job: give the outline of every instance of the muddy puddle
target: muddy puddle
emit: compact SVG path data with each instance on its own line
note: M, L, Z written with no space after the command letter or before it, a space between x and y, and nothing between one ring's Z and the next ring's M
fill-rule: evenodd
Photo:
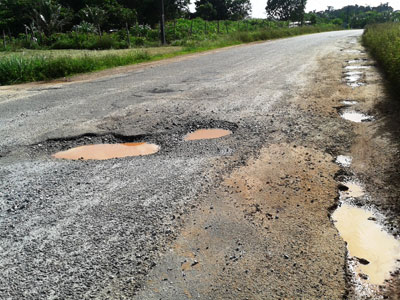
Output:
M352 71L351 72L347 72L345 73L345 77L347 82L356 82L362 79L363 74L362 72Z
M350 106L357 105L358 103L357 101L345 100L341 102L343 105Z
M52 156L59 159L78 160L104 160L116 158L130 157L139 156L150 155L155 153L159 151L160 147L156 145L152 144L144 143L126 143L122 144L98 144L81 146L57 153Z
M341 112L340 114L342 118L356 123L368 122L373 121L373 117L364 114L356 111L346 111L348 110Z
M397 260L400 259L400 242L383 230L381 226L375 222L376 218L372 212L346 204L342 204L332 215L333 221L341 236L347 244L350 256L357 262L353 270L357 274L358 278L370 284L379 285L384 284L385 279L390 279L390 273L396 270L398 266Z
M228 130L220 129L199 129L185 136L185 141L201 140L210 139L214 139L223 137L232 134L232 131Z
M345 188L346 186L346 190L343 190L341 193L342 198L356 198L361 197L365 194L364 189L360 184L354 181L349 181L347 182L343 182L342 184Z
M363 52L359 50L346 49L348 50L344 50L345 53L360 54Z
M349 60L347 63L351 64L362 63L366 62L368 60L364 59L357 59L353 60Z
M344 167L350 167L352 162L352 157L349 156L339 155L336 160L336 163Z
M363 70L371 68L370 66L361 66L355 65L357 66L347 66L346 65L345 70Z

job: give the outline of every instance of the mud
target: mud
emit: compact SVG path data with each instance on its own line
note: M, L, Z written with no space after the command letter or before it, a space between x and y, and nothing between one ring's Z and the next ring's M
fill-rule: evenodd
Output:
M185 136L185 140L188 141L200 140L215 139L230 135L233 133L229 130L219 129L200 129Z
M380 285L384 284L386 280L391 278L391 272L394 272L400 266L396 260L400 260L400 242L383 230L383 228L370 219L374 219L374 214L366 210L346 204L342 204L335 212L332 217L340 234L346 242L350 255L365 263L360 263L356 266L355 271L360 278L370 284L376 285Z
M90 145L82 146L53 154L53 157L58 159L79 160L106 160L110 159L119 158L139 156L150 155L159 152L159 146L153 144L141 143L126 143L124 144L102 144Z
M342 197L345 198L351 197L352 198L356 198L361 197L365 194L364 189L359 183L352 181L348 181L343 183L344 186L348 189L342 192Z

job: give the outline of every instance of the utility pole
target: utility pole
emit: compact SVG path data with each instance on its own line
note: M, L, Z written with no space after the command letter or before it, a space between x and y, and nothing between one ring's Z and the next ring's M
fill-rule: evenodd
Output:
M165 28L165 21L164 4L164 0L161 0L161 19L160 33L161 41L162 45L166 45Z

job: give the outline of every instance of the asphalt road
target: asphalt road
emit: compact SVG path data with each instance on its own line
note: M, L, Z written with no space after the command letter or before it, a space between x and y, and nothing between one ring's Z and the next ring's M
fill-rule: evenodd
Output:
M33 85L22 93L11 96L0 96L0 217L0 299L129 299L139 291L150 269L156 265L161 253L167 250L168 244L179 232L182 218L198 204L197 199L218 185L222 176L238 166L268 142L268 136L280 129L283 137L291 134L285 116L287 103L300 89L304 89L309 83L307 74L316 69L318 60L347 38L359 36L363 31L343 31L309 35L222 50L140 68L128 73L69 84ZM161 152L151 156L94 162L55 160L50 155L54 152L82 144L120 141L147 141L161 145ZM184 135L198 128L215 128L232 129L233 135L218 140L187 142L183 140Z

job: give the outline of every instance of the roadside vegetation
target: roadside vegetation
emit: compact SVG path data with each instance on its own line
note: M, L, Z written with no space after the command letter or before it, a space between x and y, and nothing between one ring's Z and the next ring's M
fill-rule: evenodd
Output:
M266 19L251 19L251 0L194 0L196 11L191 13L188 8L190 0L163 0L165 23L159 21L162 14L161 0L86 0L82 1L68 0L5 0L0 2L0 85L52 79L119 66L164 58L189 53L257 41L261 41L311 33L350 28L361 28L367 24L399 19L400 14L384 3L377 7L351 6L336 10L329 6L326 11L305 13L306 0L266 0ZM158 46L161 51L154 51Z
M383 69L394 88L400 93L400 23L387 23L385 24L379 24L368 26L365 31L363 37L363 43L368 49L371 54L378 62Z

